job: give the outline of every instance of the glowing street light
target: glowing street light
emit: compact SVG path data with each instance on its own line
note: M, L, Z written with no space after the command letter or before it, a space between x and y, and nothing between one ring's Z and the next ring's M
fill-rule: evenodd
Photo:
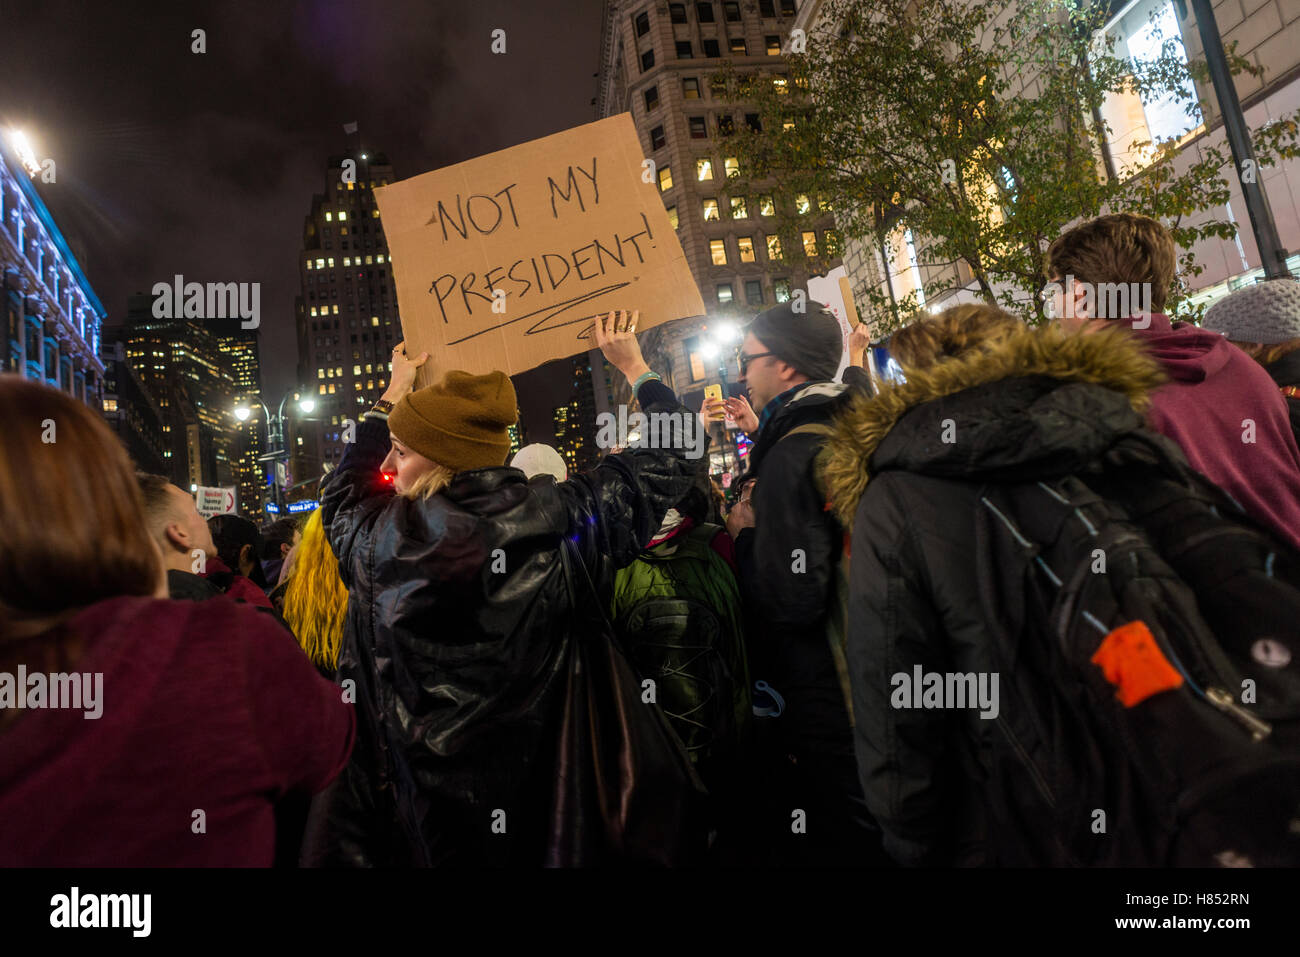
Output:
M42 170L34 150L26 134L16 129L11 129L9 133L9 139L20 161L32 178Z
M315 405L314 399L308 398L304 398L299 401L299 408L305 413L310 414L314 411Z
M232 411L238 421L245 422L250 418L252 411L247 405L239 405Z

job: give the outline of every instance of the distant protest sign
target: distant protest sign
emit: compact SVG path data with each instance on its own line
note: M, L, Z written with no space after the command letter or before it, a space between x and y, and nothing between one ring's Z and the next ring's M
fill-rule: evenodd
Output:
M655 169L646 165L630 115L623 114L375 189L391 258L407 355L430 352L439 374L453 368L479 373L497 369L514 374L594 347L593 318L615 309L640 309L639 332L670 320L704 314L704 304L660 197ZM423 370L416 387L429 384L433 376Z
M809 299L826 306L840 323L842 341L842 355L834 381L841 381L850 359L848 344L853 327L857 322L857 314L848 286L846 268L842 265L830 271L823 277L811 277L807 284Z
M202 517L207 518L220 514L232 514L236 512L236 489L232 487L198 487L195 493L196 509Z

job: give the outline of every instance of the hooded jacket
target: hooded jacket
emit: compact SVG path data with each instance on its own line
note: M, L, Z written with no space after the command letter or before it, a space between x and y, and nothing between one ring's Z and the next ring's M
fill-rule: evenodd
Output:
M379 418L365 418L342 461L323 486L322 518L349 598L338 680L356 696L359 733L353 759L334 787L314 804L303 856L307 864L365 866L542 865L556 768L552 756L565 688L567 644L590 626L589 610L575 609L569 600L560 557L563 536L573 540L597 588L607 595L614 570L633 562L709 460L687 458L688 449L638 449L605 457L595 469L557 484L549 474L529 479L518 469L503 467L461 471L441 493L417 500L396 496L378 469L390 445L387 424ZM637 392L644 411L686 413L668 388L651 380ZM585 581L577 585L579 601L588 590Z
M278 846L295 843L302 831L287 834L285 810L324 788L346 764L355 733L354 711L332 684L318 676L290 636L265 615L231 600L175 601L123 596L92 604L75 614L62 638L79 656L58 666L59 673L82 678L71 707L0 712L16 721L0 730L0 867L270 867ZM58 633L0 647L0 672L12 676L22 664L30 674L49 670ZM0 692L0 709L13 706Z
M891 676L921 666L925 672L992 672L990 630L1008 623L987 621L973 566L975 517L982 488L990 484L1031 482L1069 475L1127 434L1143 428L1149 393L1163 381L1159 370L1120 329L1073 337L1056 328L1037 331L1026 328L983 350L976 349L923 370L909 370L907 383L884 390L875 400L857 399L839 419L822 461L829 494L853 532L847 653L853 699L857 759L867 804L884 833L885 849L899 862L912 865L999 864L999 849L987 845L979 758L997 722L981 720L976 713L896 709L891 706Z
M274 609L272 603L265 593L249 578L232 570L217 556L211 556L206 559L205 571L202 577L218 587L222 593L234 599L268 610Z
M1218 334L1181 323L1173 324L1166 315L1153 314L1148 329L1132 328L1132 333L1169 376L1170 382L1153 394L1150 420L1154 429L1178 442L1192 465L1235 498L1247 513L1277 530L1281 537L1300 548L1300 454L1284 397L1263 367Z

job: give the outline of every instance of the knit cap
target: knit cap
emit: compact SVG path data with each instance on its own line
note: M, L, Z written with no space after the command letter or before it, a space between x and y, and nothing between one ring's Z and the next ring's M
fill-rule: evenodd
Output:
M412 392L396 403L387 420L391 434L415 452L456 472L480 468L504 466L511 442L507 428L516 423L518 415L516 392L509 377L499 370L479 376L462 371L449 371L441 382Z
M794 367L796 371L814 381L826 381L835 379L843 353L843 338L839 322L829 310L816 302L806 302L806 312L795 312L792 302L781 304L758 315L748 327L748 331L779 359Z
M1300 338L1300 281L1285 278L1272 280L1242 288L1218 301L1206 311L1202 328L1224 334L1231 341L1245 343L1276 344Z

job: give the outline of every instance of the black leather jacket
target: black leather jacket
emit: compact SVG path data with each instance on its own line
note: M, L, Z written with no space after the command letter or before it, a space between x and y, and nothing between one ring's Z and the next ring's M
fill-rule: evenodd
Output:
M310 865L393 866L540 864L546 836L556 717L564 695L566 650L573 614L558 558L561 535L573 538L597 588L607 587L614 570L632 562L658 529L666 511L683 497L708 457L688 458L689 449L639 449L608 456L595 469L558 484L546 475L529 480L514 467L488 468L459 473L443 492L417 502L397 496L378 474L390 440L385 421L370 417L358 426L355 443L323 485L323 520L350 598L338 678L345 694L354 693L358 719L358 742L348 769L314 804L303 860ZM667 387L651 380L637 392L643 411L687 413Z

